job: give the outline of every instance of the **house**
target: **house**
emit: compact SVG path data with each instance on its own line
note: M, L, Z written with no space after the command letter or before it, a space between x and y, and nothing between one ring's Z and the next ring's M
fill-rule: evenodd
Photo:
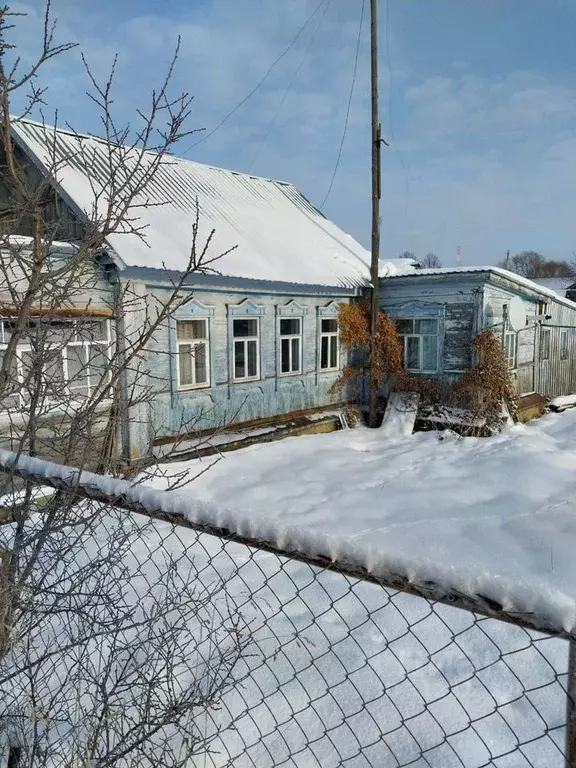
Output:
M536 393L550 398L576 392L576 303L533 281L496 267L462 267L464 268L419 270L412 273L380 278L381 305L397 322L403 340L405 362L410 372L452 382L472 365L472 340L479 330L489 328L501 338L520 397Z
M144 192L135 194L130 226L120 225L95 256L98 280L90 285L90 302L80 295L78 306L65 309L86 317L97 310L114 320L105 332L132 339L154 312L165 304L180 279L178 295L187 301L156 328L146 347L146 366L127 366L123 384L126 408L122 428L122 442L125 458L136 459L168 441L232 424L253 427L295 414L305 414L339 404L329 392L345 362L340 348L337 319L339 303L353 300L368 283L370 255L360 244L333 224L291 184L170 157L159 168ZM109 147L99 139L45 126L28 120L13 121L13 139L31 175L54 177L47 219L52 209L58 212L56 232L61 243L52 247L55 259L67 259L92 222L102 216L101 206L109 184ZM209 242L207 268L189 271L191 252L201 253ZM74 395L66 375L71 348L63 350L63 392ZM122 295L122 306L114 306L111 295ZM129 169L134 158L128 152L124 158ZM64 309L54 306L56 316Z
M143 193L133 172L155 161L151 152L139 167L131 151L120 148L127 178L137 182L129 224L123 223L95 250L81 282L66 303L48 289L31 317L49 316L68 338L46 373L50 397L45 430L46 450L53 452L61 402L67 405L94 391L103 354L114 344L126 361L126 345L159 317L137 360L124 364L116 395L120 400L118 432L124 460L133 461L151 453L159 456L177 440L185 450L198 445L197 438L225 428L264 431L283 420L306 417L345 404L346 394L331 393L347 360L338 336L339 303L355 301L369 289L369 253L315 208L293 185L171 157L159 167ZM536 392L549 397L576 392L576 304L542 285L495 267L424 269L414 260L399 259L380 263L381 306L396 320L403 340L405 365L413 373L451 381L472 365L472 338L483 327L501 336L520 396ZM45 198L45 217L54 237L50 247L49 269L67 263L102 212L110 182L110 149L103 140L19 119L12 124L13 140L30 180L51 179ZM25 338L17 350L9 417L0 412L0 442L9 441L16 411L26 412L26 357L30 350ZM18 267L15 249L31 250L31 223L23 218L8 250L0 250L3 278ZM11 293L0 284L0 357L7 346L16 307ZM110 400L102 400L100 433L82 435L89 445L109 437ZM12 223L9 191L0 184L0 220ZM174 294L179 300L175 311L166 311Z

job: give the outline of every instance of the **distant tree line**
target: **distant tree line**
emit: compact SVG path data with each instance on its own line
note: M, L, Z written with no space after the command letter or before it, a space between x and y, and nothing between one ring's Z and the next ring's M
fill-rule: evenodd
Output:
M496 266L510 270L526 278L573 277L576 281L576 260L571 263L565 260L546 259L543 255L535 251L527 250L510 256L510 257L499 262Z

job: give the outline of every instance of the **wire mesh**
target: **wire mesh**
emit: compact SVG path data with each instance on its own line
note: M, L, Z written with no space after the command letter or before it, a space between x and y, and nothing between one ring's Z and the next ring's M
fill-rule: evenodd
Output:
M0 503L0 526L2 639L0 653L0 765L41 766L175 766L285 768L391 766L545 768L565 765L568 642L329 570L268 551L140 515L109 505L27 479L16 492L5 494Z

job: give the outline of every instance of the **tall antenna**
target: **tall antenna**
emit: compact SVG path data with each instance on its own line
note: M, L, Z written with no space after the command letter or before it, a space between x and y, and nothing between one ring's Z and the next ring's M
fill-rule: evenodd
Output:
M376 427L377 423L378 397L378 372L376 366L377 333L379 314L379 265L380 243L380 208L381 186L381 127L379 121L378 53L378 15L377 0L371 0L370 6L371 16L371 79L372 167L372 226L371 249L371 267L370 271L372 287L371 296L371 329L372 330L370 364L369 413L369 427Z

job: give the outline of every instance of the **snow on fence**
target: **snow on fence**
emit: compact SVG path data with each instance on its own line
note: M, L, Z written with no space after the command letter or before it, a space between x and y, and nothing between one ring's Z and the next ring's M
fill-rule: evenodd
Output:
M83 472L3 451L0 456L4 477L0 517L0 715L0 766L103 766L294 767L379 766L576 768L576 669L574 607L556 594L529 594L520 586L473 582L438 566L383 559L376 551L360 552L349 542L224 510L193 499L192 491L160 492L141 484ZM19 481L18 493L9 493L15 476Z

